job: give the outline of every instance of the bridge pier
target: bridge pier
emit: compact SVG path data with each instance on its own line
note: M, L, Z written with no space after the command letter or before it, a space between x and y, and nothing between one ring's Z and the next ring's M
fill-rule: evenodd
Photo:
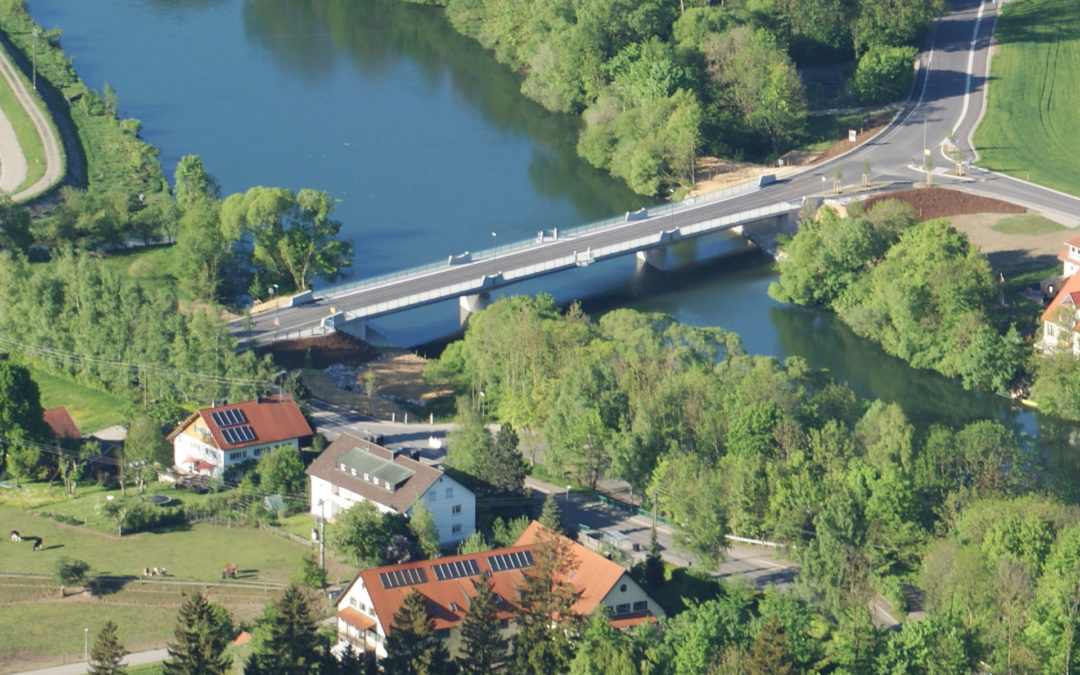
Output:
M486 308L490 302L490 294L486 292L477 294L465 295L459 296L459 317L460 325L464 326L471 314L478 312Z
M733 230L774 258L776 258L779 251L778 236L782 234L789 235L794 235L796 231L795 213L781 213L770 217L736 226Z
M646 265L651 267L660 271L666 271L672 268L672 264L668 255L668 247L664 246L637 251L636 255L637 265L639 268Z
M363 341L368 342L369 338L368 326L366 320L362 319L355 319L342 322L336 326L336 330L346 333Z

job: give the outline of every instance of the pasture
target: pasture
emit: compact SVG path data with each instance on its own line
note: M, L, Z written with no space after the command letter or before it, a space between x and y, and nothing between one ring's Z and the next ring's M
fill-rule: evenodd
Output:
M1080 120L1076 112L1080 107L1080 89L1075 86L1080 77L1080 17L1075 0L1018 0L1005 6L998 21L996 32L997 47L992 58L986 114L974 136L974 144L980 155L980 166L1074 194L1080 194Z

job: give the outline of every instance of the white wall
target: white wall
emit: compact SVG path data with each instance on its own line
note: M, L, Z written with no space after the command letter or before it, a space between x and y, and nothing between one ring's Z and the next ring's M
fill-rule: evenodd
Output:
M655 602L647 594L629 575L624 573L604 598L602 602L612 610L613 618L617 618L623 614L634 613L633 607L635 603L646 603L648 611L658 618L666 616L664 610ZM630 611L617 613L616 609L621 605L630 605ZM640 609L636 611L645 611Z
M444 475L434 482L422 496L428 508L433 514L441 546L447 547L455 546L469 536L475 531L476 515L476 506L475 495L461 484L448 476ZM460 507L459 513L454 513L454 506ZM460 526L459 531L454 531L454 526Z

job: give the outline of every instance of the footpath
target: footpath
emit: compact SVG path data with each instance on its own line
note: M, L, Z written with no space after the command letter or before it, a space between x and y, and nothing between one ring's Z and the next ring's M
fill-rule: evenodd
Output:
M88 672L88 662L83 662L18 673L13 675L82 675ZM160 662L168 658L168 652L165 648L129 654L123 659L123 666L134 666Z
M37 103L12 63L6 51L0 46L0 86L10 90L19 104L29 116L44 147L45 170L43 175L31 185L12 195L13 202L24 201L42 193L61 179L64 171L64 162L58 138L44 111ZM25 181L29 170L26 158L10 121L0 109L0 192L11 193Z

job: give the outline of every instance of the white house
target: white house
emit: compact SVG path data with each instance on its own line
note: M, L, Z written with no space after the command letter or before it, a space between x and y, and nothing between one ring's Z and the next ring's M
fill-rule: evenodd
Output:
M416 461L403 452L388 449L349 434L343 434L322 453L306 470L311 479L311 514L333 521L338 513L362 501L372 501L382 513L395 512L411 516L414 505L422 499L434 517L440 543L444 546L455 545L472 534L475 528L476 508L474 494L460 483L446 475L439 469Z
M1063 263L1063 277L1070 277L1080 270L1080 235L1070 240L1065 243L1066 248L1057 256Z
M483 552L387 566L361 571L338 600L336 613L339 648L350 646L355 650L374 652L379 659L386 656L385 641L389 631L393 630L393 618L407 594L415 590L423 595L428 613L452 654L459 652L461 625L475 592L474 582L489 575L499 600L497 611L504 637L509 637L517 630L513 622L513 604L517 602L525 571L534 564L537 546L543 540L558 542L559 555L570 559L566 580L578 595L572 610L586 616L603 603L611 610L613 627L624 628L665 616L663 609L633 580L624 568L589 549L533 522L512 546Z
M1080 357L1080 274L1074 274L1067 278L1059 291L1042 314L1043 329L1042 340L1042 348L1046 351L1068 351Z
M257 460L265 452L283 445L299 448L300 439L312 435L312 431L299 408L290 396L261 398L236 404L228 404L200 410L191 414L168 437L174 448L174 465L182 472L203 474L220 477L228 467L253 459Z

